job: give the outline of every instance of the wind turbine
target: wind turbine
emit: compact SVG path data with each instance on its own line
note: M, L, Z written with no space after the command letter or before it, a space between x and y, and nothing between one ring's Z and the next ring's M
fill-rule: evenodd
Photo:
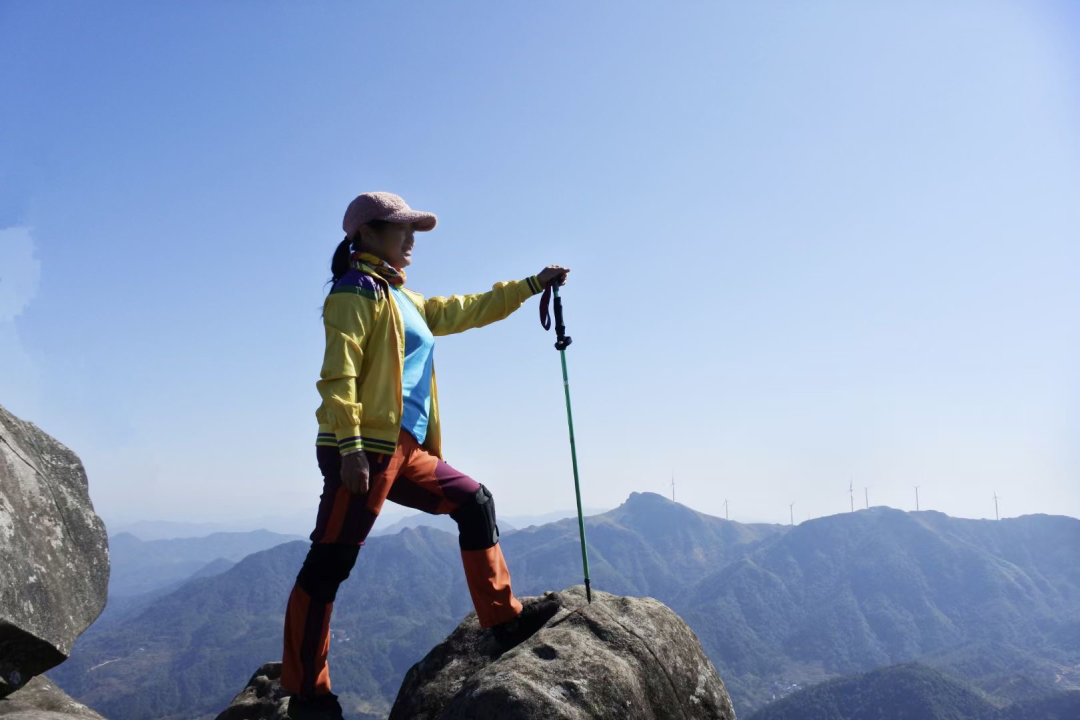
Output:
M672 497L672 501L675 502L675 486L674 473L672 473L671 484Z
M726 498L724 502L725 514L725 520L729 520L728 505L728 501Z
M849 483L849 492L851 504L851 512L854 512L853 488L853 479Z
M995 504L995 516L996 520L1000 520L998 509L998 503L999 497L997 496L995 490L993 497Z
M867 510L869 506L868 503L868 486L864 486L864 496L866 507Z
M918 512L920 508L919 505L919 500L918 491L920 486L915 484L914 489L915 487L916 503L916 509Z
M792 502L789 506L789 510L791 514L791 519L790 523L793 527L794 522L793 521L793 507L795 503L796 502Z

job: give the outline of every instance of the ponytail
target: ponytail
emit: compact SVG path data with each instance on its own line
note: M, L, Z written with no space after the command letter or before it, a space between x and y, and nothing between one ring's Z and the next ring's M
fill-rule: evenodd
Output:
M351 243L350 239L347 235L337 247L332 257L331 266L332 277L330 282L335 283L350 269Z

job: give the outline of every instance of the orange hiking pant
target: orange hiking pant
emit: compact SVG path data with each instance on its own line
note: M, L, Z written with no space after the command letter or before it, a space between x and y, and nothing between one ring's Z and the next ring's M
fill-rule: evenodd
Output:
M340 481L340 455L336 447L317 446L317 455L324 482L312 543L289 597L285 617L281 685L288 693L314 695L330 692L328 657L330 616L339 585L347 578L385 500L434 514L449 514L458 524L462 562L471 596L481 627L490 627L516 617L523 608L512 592L509 572L499 545L493 498L486 488L425 450L408 432L402 431L393 455L366 452L370 470L369 492L365 495L352 494Z

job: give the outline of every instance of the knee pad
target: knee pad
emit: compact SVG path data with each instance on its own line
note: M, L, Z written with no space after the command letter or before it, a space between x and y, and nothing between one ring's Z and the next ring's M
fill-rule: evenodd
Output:
M449 515L457 522L459 529L459 545L462 550L483 550L494 546L499 541L499 533L496 521L494 502L492 494L481 484L471 500L467 501Z
M297 577L297 583L312 598L324 603L331 603L335 600L338 587L348 577L357 558L360 547L356 545L351 545L324 543L313 543Z

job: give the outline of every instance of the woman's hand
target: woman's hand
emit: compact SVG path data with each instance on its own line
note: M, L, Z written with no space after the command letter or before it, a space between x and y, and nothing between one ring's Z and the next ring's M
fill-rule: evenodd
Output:
M363 450L351 453L342 456L340 473L341 481L351 493L363 495L367 493L369 488L369 465L365 453Z
M565 268L558 265L549 265L538 274L537 278L541 285L545 287L551 284L561 286L566 284L566 275L570 272L569 268Z

